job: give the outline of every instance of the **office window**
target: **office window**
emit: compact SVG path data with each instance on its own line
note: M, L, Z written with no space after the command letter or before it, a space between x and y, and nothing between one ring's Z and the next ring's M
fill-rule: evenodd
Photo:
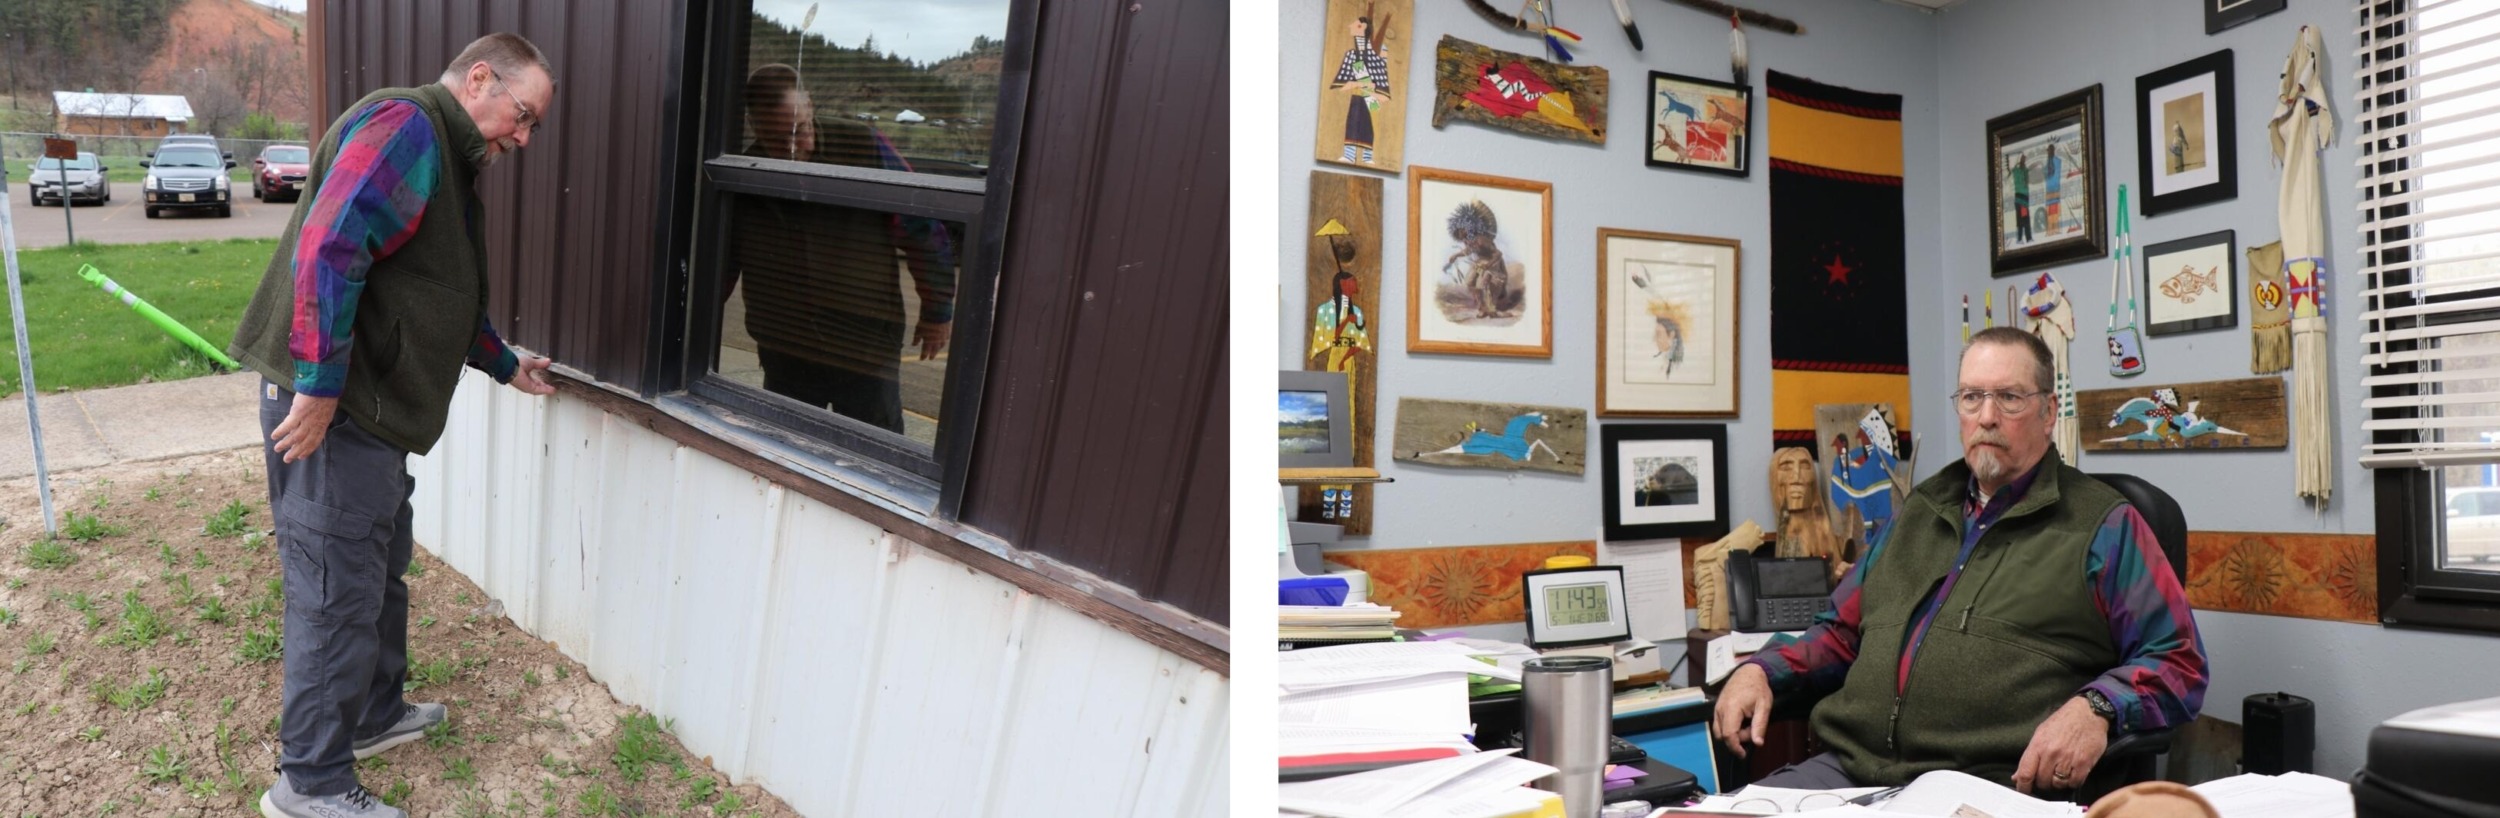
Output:
M952 516L978 394L1019 126L1031 34L1029 0L965 0L940 4L835 5L805 0L732 0L710 8L712 36L704 56L703 155L688 293L684 386L696 395L780 433L859 455L940 490L939 517Z
M2488 90L2500 84L2500 17L2475 3L2366 2L2362 4L2364 58L2358 90L2363 202L2362 247L2369 284L2363 311L2369 442L2361 464L2376 469L2383 618L2391 624L2500 630L2491 605L2500 602L2500 107Z

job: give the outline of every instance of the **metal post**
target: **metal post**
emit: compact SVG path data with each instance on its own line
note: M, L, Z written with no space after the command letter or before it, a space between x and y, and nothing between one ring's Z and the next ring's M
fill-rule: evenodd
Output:
M70 193L68 171L71 160L54 160L60 163L60 178L61 200L60 205L64 214L68 245L74 247L76 243L72 215L74 208L74 196Z
M49 485L25 315L21 291L19 266L9 196L0 195L0 256L5 256L5 269L14 329L21 387L25 396L27 417L34 456L35 472L47 537L57 537L58 533Z

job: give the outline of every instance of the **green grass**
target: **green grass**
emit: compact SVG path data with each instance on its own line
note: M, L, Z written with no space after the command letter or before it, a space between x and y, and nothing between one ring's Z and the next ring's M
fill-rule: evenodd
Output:
M122 625L114 635L103 640L104 644L125 646L134 650L152 645L169 630L162 618L153 608L145 604L135 591L125 592L121 614Z
M163 698L169 683L161 669L156 669L125 688L115 688L108 680L98 679L92 683L90 690L95 700L125 710L134 710L144 708Z
M96 515L73 513L69 514L66 523L61 526L61 536L80 542L91 542L109 536L115 536L126 532L126 528L105 523Z
M181 778L186 771L187 763L166 745L161 744L154 747L147 755L141 765L141 776L152 783L163 783Z
M90 264L217 346L229 340L275 248L277 240L233 240L122 245L81 245L20 251L29 336L41 390L82 389L181 379L211 373L213 363L156 328L114 298L76 275L80 264ZM17 371L8 368L0 373L0 389L17 392ZM0 355L15 355L14 336L0 333Z

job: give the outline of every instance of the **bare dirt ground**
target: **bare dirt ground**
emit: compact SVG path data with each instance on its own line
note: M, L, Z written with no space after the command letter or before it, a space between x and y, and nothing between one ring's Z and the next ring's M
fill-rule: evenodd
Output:
M124 463L53 477L62 538L48 543L32 478L0 481L0 816L175 816L251 814L275 774L283 600L259 453L250 449L146 463ZM683 749L652 717L619 703L579 665L503 618L501 605L419 547L410 575L410 700L450 703L447 728L359 764L363 784L418 816L794 816L793 810L753 785L736 786Z

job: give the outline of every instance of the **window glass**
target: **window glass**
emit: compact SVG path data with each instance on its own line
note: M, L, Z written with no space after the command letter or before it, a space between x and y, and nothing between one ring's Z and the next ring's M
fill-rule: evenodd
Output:
M2500 572L2500 463L2449 467L2436 470L2448 507L2441 520L2442 529L2440 561L2443 568ZM2461 379L2438 382L2441 393L2466 395L2500 393L2500 377L2472 377L2485 369L2500 373L2500 333L2476 333L2439 338L2437 344L2455 355L2458 347L2466 348L2464 357L2450 357L2441 364L2442 371L2459 373ZM2451 425L2438 428L2436 435L2441 442L2475 442L2500 441L2500 403L2472 401L2436 406L2440 417Z
M277 163L298 164L309 163L309 151L304 148L278 148L269 150L265 157L268 161Z
M985 176L998 97L1008 11L1008 0L934 0L930 2L832 5L804 0L756 0L748 24L748 62L739 72L747 115L734 153L964 177ZM802 147L813 130L815 149Z
M965 227L961 223L772 197L733 194L727 197L721 335L715 367L719 375L934 446L953 326L953 310Z

